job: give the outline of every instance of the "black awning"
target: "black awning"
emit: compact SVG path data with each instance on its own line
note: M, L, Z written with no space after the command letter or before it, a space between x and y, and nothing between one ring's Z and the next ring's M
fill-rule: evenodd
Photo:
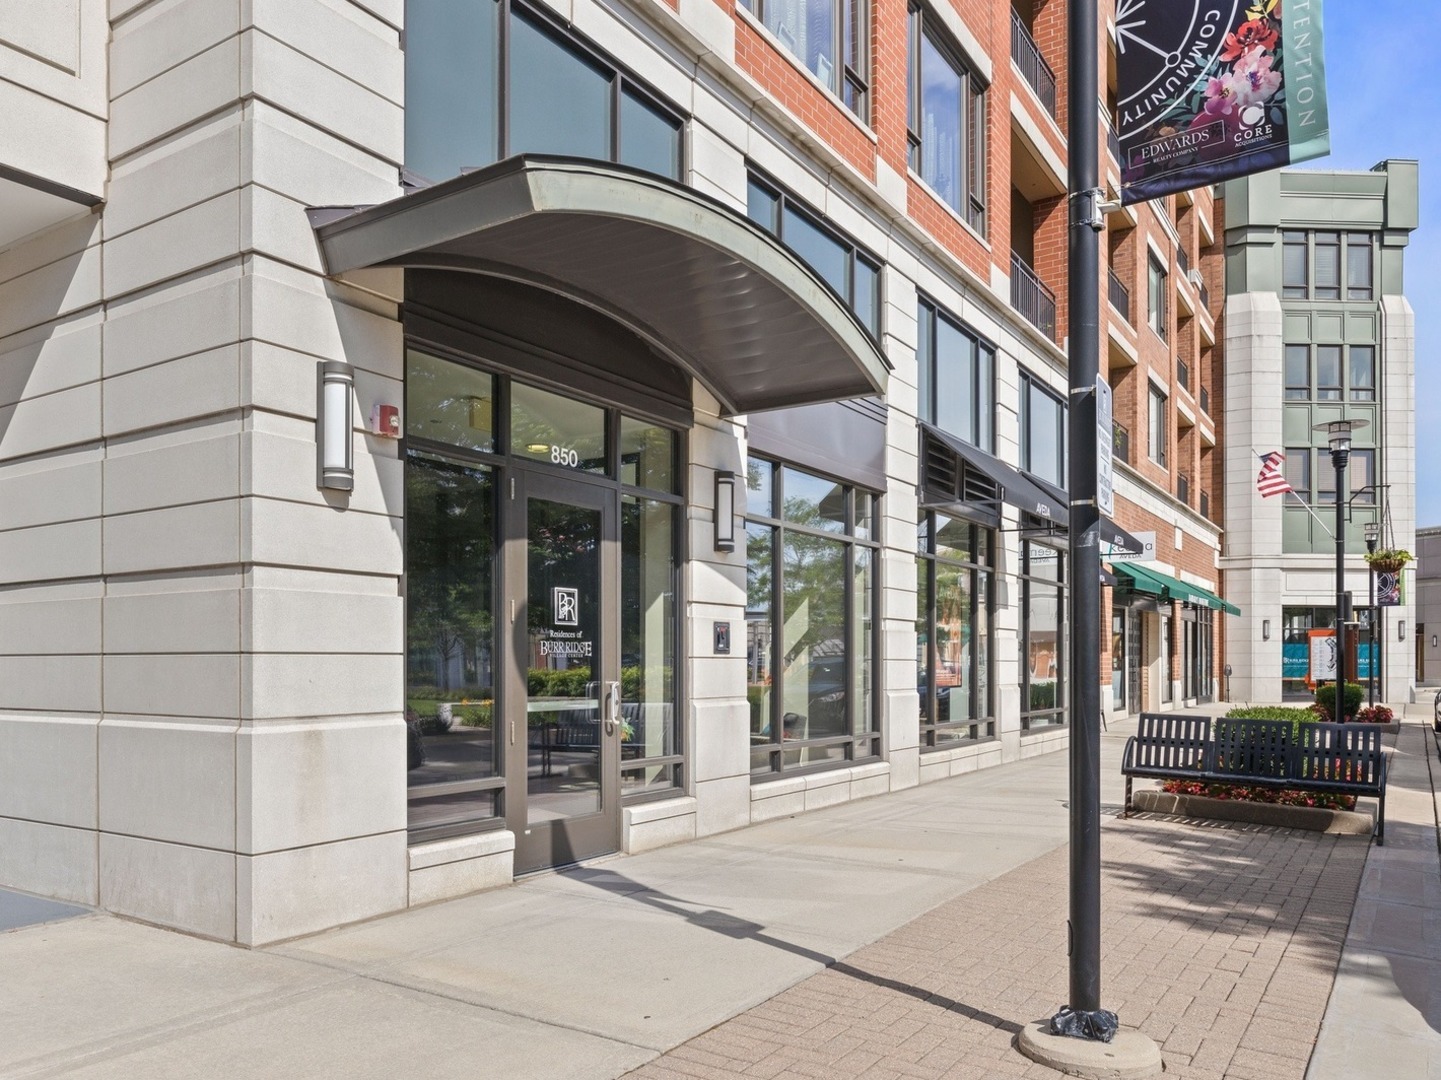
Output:
M844 301L775 238L732 209L674 181L603 162L520 156L371 207L310 210L328 274L380 266L457 270L526 283L584 304L624 325L705 386L731 414L885 394L889 367L877 344Z
M1064 496L1058 497L1013 467L944 430L923 422L922 429L947 447L966 463L993 482L997 487L1001 500L1015 507L1063 527L1067 524L1069 516Z
M1102 552L1103 558L1122 553L1136 555L1144 555L1144 546L1143 542L1102 515L1098 523L1099 540L1102 544L1110 546L1111 552Z

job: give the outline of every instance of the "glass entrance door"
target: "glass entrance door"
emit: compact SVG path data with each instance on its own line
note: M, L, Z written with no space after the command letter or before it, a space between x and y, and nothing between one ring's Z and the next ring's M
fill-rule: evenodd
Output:
M619 774L621 711L617 634L618 620L617 512L615 490L563 477L517 472L518 494L512 502L521 520L511 535L524 552L511 562L514 569L509 584L515 607L516 670L511 678L507 822L516 835L515 868L517 873L567 864L620 849Z

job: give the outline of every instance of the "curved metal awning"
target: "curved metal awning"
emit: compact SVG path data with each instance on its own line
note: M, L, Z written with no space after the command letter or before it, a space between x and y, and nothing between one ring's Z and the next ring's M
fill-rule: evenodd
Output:
M310 214L329 274L377 266L454 269L524 282L584 303L627 326L706 386L730 414L884 394L889 367L877 345L844 302L805 265L769 234L724 205L670 180L598 161L520 156L372 207L313 209Z

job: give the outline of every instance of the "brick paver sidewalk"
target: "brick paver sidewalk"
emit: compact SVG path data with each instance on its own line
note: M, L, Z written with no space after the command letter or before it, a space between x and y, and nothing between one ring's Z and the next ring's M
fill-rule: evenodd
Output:
M1302 1080L1330 993L1367 853L1367 841L1256 827L1136 819L1109 823L1103 833L1103 1004L1161 1044L1168 1080ZM1024 1060L1011 1044L1022 1023L1049 1015L1064 1001L1068 852L1064 847L949 902L765 1003L668 1052L629 1075L636 1080L802 1077L825 1078L1057 1077L1061 1074Z

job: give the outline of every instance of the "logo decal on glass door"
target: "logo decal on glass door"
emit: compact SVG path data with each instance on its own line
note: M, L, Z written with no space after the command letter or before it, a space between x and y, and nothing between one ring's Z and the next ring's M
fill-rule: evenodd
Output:
M578 626L578 589L555 587L553 591L553 603L554 623L559 626Z

